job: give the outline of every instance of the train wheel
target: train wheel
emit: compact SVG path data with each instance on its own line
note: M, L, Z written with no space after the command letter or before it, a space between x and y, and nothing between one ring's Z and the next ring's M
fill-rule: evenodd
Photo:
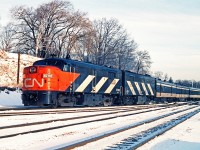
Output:
M60 105L58 101L59 100L55 100L53 104L51 104L51 108L56 108L60 107Z
M105 101L104 99L103 105L106 106L111 106L113 104L111 99L106 99Z
M51 108L54 108L52 109L59 107L55 104L51 104Z

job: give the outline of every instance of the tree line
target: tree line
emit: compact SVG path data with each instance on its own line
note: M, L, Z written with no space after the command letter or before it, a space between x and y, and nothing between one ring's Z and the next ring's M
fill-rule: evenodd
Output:
M200 81L190 80L180 80L180 79L173 81L172 77L169 77L167 73L165 74L161 71L156 71L155 73L154 71L154 76L158 79L160 79L164 81L169 81L167 82L173 83L184 86L196 88L200 88Z
M148 51L137 51L138 46L136 42L132 39L124 28L119 22L118 20L113 18L109 19L104 18L92 21L87 17L87 13L75 10L73 6L69 1L54 0L50 2L42 4L36 8L24 6L13 7L10 11L12 18L12 22L1 28L0 49L6 51L19 52L28 54L43 58L47 58L53 56L61 58L70 58L85 61L100 65L110 66L115 68L133 71L139 73L146 73L149 71L151 64L151 59Z

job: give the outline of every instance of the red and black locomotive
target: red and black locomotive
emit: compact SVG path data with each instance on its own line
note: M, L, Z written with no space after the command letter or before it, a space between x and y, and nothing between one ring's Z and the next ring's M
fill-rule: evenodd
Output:
M46 59L37 61L31 66L24 68L23 75L22 100L24 105L49 106L53 107L64 106L99 106L122 105L130 105L138 103L147 103L151 101L170 101L194 99L200 98L200 89L179 86L171 83L161 81L147 75L140 75L132 72L120 70L108 67L69 59L53 58Z

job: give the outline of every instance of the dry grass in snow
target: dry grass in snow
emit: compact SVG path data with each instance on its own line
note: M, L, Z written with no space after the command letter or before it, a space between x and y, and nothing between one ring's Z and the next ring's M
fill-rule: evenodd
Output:
M20 57L20 72L19 85L17 85L17 77L18 59L18 54L16 53L9 53L0 50L0 87L5 87L3 86L10 87L21 87L22 85L23 72L23 68L28 66L32 65L34 61L38 60L39 58L24 54L21 54Z

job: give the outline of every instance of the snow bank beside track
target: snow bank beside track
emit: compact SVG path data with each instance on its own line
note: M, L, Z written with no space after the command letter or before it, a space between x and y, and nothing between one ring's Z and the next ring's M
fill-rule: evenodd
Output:
M13 91L3 90L5 91L0 91L0 107L21 107L23 106L21 98L21 91Z

